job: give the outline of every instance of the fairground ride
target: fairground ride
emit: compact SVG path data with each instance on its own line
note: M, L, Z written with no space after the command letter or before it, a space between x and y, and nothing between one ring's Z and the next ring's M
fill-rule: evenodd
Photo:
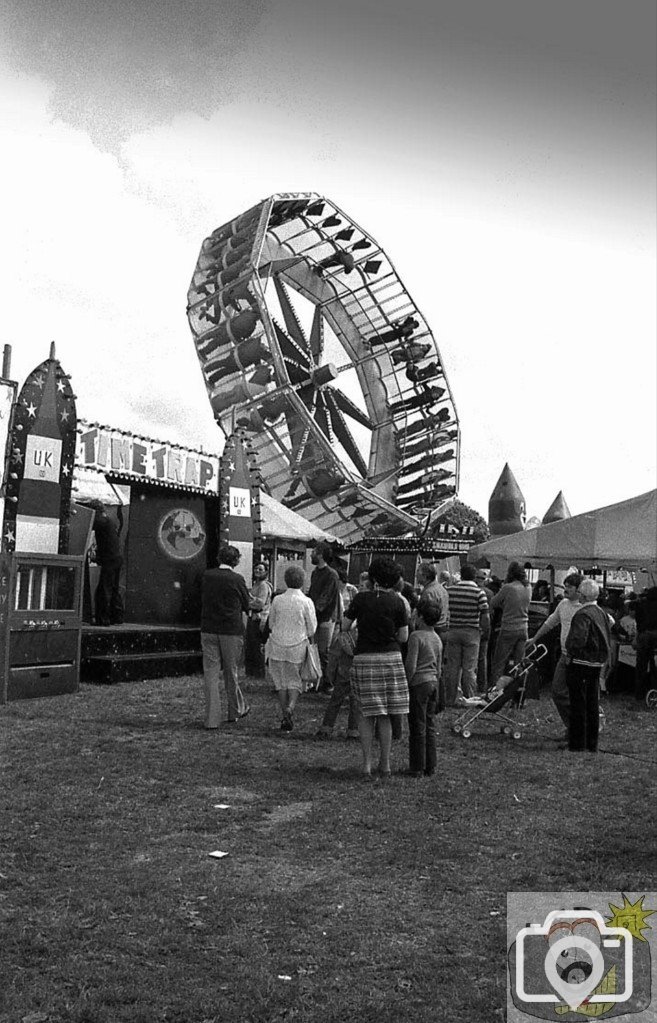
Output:
M413 529L458 490L460 437L457 413L436 340L379 243L327 198L314 193L275 194L216 230L203 242L188 294L188 316L214 416L226 436L242 428L254 448L265 486L274 497L347 544L366 533L401 524Z

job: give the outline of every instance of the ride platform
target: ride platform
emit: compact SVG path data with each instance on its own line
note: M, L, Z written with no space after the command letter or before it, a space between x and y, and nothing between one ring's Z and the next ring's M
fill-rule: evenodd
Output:
M200 629L196 627L129 623L105 627L88 624L82 624L81 653L81 681L93 684L114 684L119 682L194 674L202 672L202 661Z

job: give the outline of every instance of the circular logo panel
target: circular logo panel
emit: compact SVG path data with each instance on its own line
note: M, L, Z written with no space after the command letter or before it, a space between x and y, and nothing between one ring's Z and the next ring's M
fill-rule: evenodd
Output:
M163 516L159 524L157 535L158 544L166 555L177 560L189 560L195 558L205 547L206 535L200 522L196 515L188 509L180 508L171 511Z

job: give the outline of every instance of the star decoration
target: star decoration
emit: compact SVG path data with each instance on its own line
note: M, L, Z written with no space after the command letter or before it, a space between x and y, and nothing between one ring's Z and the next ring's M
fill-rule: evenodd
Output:
M12 530L8 527L5 534L5 539L6 539L8 543L13 543L15 540L15 536Z
M40 389L42 389L44 385L44 380L43 376L39 375L35 377L34 382L39 388Z
M68 410L64 410L61 414L60 417L62 422L68 422L69 417L69 413Z
M70 469L67 464L62 467L62 474L67 477L68 477L69 473L70 473Z
M230 472L234 471L236 467L236 465L234 461L230 461L228 464L228 468Z
M36 407L31 401L28 407L27 405L27 412L29 417L36 418Z
M63 380L59 379L57 383L57 389L60 393L64 393L65 389L65 386Z
M23 456L19 449L15 449L12 456L12 462L15 462L17 464L22 464L23 460Z

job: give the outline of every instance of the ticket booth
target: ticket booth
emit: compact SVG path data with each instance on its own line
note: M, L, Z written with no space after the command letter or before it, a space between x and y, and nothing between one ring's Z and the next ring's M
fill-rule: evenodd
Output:
M79 684L82 588L84 557L80 555L56 555L21 553L2 553L0 560L0 702L75 692Z

